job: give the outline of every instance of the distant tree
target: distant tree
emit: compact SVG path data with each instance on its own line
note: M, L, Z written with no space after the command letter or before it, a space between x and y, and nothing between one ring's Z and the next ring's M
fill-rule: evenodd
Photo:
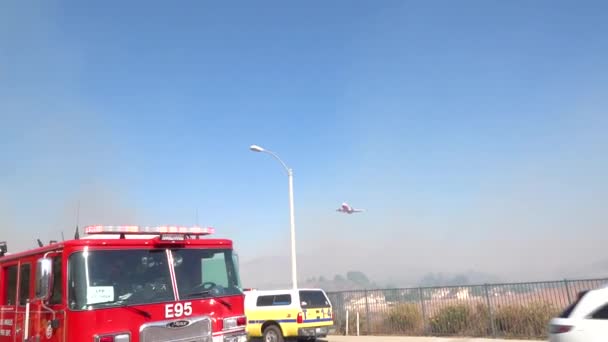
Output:
M316 282L316 278L315 277L311 277L306 279L306 283L312 283Z
M365 286L370 285L370 282L368 277L363 273L359 271L350 271L346 273L346 278L350 281L357 285L361 286Z
M387 283L384 287L384 289L395 289L399 287L400 286L395 285L397 284L391 283Z
M428 273L419 281L419 286L428 287L454 286L463 286L472 284L469 278L466 274L457 274L452 276L446 275L440 273L436 274L432 273Z
M448 284L446 285L453 286L460 286L467 285L470 283L468 277L465 275L459 274L448 280Z
M439 286L444 282L443 277L441 274L428 273L419 281L419 285L422 286L426 287Z
M342 283L346 281L345 277L339 274L336 274L334 277L333 281L337 283Z

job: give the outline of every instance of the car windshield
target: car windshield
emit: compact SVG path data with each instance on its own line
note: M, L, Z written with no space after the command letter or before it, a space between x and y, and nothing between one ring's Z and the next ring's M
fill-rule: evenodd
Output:
M586 290L585 291L579 292L575 301L567 307L564 311L560 313L559 318L569 318L575 308L581 300L581 299L590 291Z
M81 310L121 306L149 304L177 300L171 279L170 264L168 260L172 260L175 272L179 299L217 297L242 293L234 256L231 250L223 249L175 249L171 250L161 249L132 249L128 250L100 250L76 252L69 257L69 305L72 310Z

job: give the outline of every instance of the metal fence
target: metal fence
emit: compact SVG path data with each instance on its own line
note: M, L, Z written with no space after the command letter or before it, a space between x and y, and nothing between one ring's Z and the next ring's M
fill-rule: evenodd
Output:
M544 282L438 287L430 287L332 292L328 293L334 308L334 320L337 335L364 335L457 336L542 339L546 337L547 323L577 298L577 294L581 291L598 287L608 282L607 279L567 280Z

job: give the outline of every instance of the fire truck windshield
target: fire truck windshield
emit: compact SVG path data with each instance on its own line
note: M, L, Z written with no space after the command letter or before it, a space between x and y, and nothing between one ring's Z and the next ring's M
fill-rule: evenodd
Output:
M241 294L240 282L237 267L236 256L230 249L170 249L86 250L72 254L69 259L69 305L72 310L82 310L122 306L150 304L185 299L218 297ZM178 294L175 293L171 277L171 266L174 270Z

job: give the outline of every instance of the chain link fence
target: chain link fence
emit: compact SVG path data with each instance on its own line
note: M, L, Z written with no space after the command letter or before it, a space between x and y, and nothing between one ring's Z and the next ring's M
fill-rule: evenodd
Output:
M601 286L608 282L607 279L569 280L542 282L440 287L431 287L331 292L327 293L334 307L334 320L337 335L370 335L455 336L546 339L547 322L574 301L579 292Z

